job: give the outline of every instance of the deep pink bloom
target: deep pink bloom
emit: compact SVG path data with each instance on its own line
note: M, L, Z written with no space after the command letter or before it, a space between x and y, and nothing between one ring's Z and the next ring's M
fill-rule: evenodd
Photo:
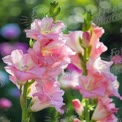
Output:
M107 97L102 97L104 98L99 98L98 101L98 103L92 116L92 120L96 120L98 122L118 122L114 120L118 120L114 117L114 115L117 111L119 109L115 108L115 104L113 102L112 104L112 99L111 99Z
M58 112L63 113L63 110L60 108L64 105L62 96L63 96L64 93L63 90L60 90L60 87L57 81L56 82L54 78L45 78L47 79L38 80L35 86L32 85L31 89L32 91L31 90L32 94L31 92L32 96L32 100L31 104L32 102L31 110L34 111L39 111L48 107L55 107L55 108ZM36 87L36 91L35 89L34 92L33 93L33 88L34 90Z
M12 105L11 101L5 98L1 98L0 101L0 109L7 109L11 107Z
M10 81L11 79L14 83L14 84L18 85L17 84L21 85L19 84L23 84L28 80L34 79L40 77L41 77L41 75L45 72L45 68L41 67L38 67L34 64L32 59L30 55L28 54L22 54L24 53L20 50L16 50L12 51L11 55L5 56L3 59L3 61L7 64L9 65L5 67L6 71L11 75L10 77Z

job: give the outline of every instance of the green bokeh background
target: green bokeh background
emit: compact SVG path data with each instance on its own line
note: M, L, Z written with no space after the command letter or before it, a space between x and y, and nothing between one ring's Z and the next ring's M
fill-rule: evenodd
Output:
M64 32L66 32L74 30L81 30L81 24L83 21L83 15L86 11L90 11L93 13L94 17L93 21L98 25L102 26L105 30L105 32L101 39L101 40L108 48L108 49L102 56L102 58L106 60L110 60L111 54L111 50L116 47L115 51L119 50L120 55L122 55L122 0L57 0L62 9L58 17L58 19L62 20L66 25ZM21 29L22 33L19 37L13 40L6 39L0 35L0 43L5 42L13 43L14 42L23 42L28 44L29 39L27 39L25 33L24 34L24 29L29 28L32 21L36 18L43 18L48 11L50 3L53 0L0 0L0 28L9 23L17 23ZM11 82L3 87L0 87L0 98L5 97L11 100L13 105L10 109L6 110L0 110L0 117L4 116L10 120L10 122L20 122L21 114L21 109L19 103L19 99L16 97L9 96L8 92L11 87L15 87ZM44 122L49 118L49 122L53 122L53 118L54 118L59 115L58 114L54 112L54 108L49 108L40 112L34 113L32 117L32 122ZM72 116L70 115L75 115L74 111L72 110L71 101L72 99L77 98L81 99L81 97L78 92L71 89L69 89L65 92L68 93L64 95L64 101L66 102L67 108L65 114L60 117L65 118ZM122 101L119 101L121 100L115 98L114 100L116 104L116 106L120 109L117 115L120 118L122 118ZM122 96L122 68L121 69L117 75L115 70L114 74L115 73L118 77L118 80L120 84L120 86L119 91ZM0 60L0 70L4 70L4 65L1 59ZM103 20L99 19L102 16L106 17ZM71 122L67 118L66 122ZM96 17L98 19L100 21L96 21ZM122 65L122 64L118 66L118 67L122 67ZM107 20L106 18L111 17ZM2 122L2 120L0 120L0 122Z

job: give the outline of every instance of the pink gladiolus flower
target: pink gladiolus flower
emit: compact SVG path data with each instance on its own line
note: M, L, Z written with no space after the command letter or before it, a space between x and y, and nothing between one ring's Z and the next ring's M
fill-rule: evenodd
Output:
M96 24L92 24L91 30L92 32L91 41L90 39L90 44L92 47L91 54L90 52L90 57L94 59L94 60L100 56L103 52L107 50L107 47L101 42L99 42L99 38L101 37L104 32L104 29L95 25Z
M0 109L7 109L11 107L12 105L11 101L5 98L1 98L0 101Z
M81 76L80 79L79 83L80 85L79 84L78 89L85 99L86 98L95 98L99 97L104 96L106 91L107 85L107 84L103 75L98 74L100 73L97 73L93 74L88 74L88 76Z
M108 49L107 48L102 42L96 42L96 43L92 45L92 49L90 55L90 57L94 59L95 60L104 52Z
M115 104L113 102L112 104L112 99L111 99L107 97L102 97L104 98L99 98L98 101L98 103L94 112L92 116L92 120L95 120L99 122L108 122L107 119L109 120L111 117L111 122L115 122L117 121L113 121L115 120L115 116L113 119L112 115L113 117L114 115L117 111L119 109L115 108ZM102 120L106 120L107 121L102 121Z
M46 70L45 75L52 76L56 76L61 73L63 69L65 69L70 61L70 60L69 56L74 54L71 49L67 46L65 44L66 40L63 38L61 29L64 27L63 23L59 21L53 23L53 19L51 18L45 18L41 20L36 20L32 23L31 28L30 30L26 30L27 37L29 37L33 39L37 40L34 44L32 49L29 49L28 53L29 52L35 64L42 67L44 66Z
M79 79L79 84L78 88L81 94L86 98L93 98L102 97L106 95L111 96L115 96L121 99L122 99L122 98L119 94L118 92L118 88L115 85L117 81L116 77L110 72L110 67L112 63L110 62L108 62L101 60L99 57L95 62L91 60L89 60L87 68L88 70L88 75L86 76L80 76Z
M92 26L90 30L88 32L84 32L80 31L70 32L70 34L65 36L66 40L67 40L66 44L77 54L73 56L71 56L71 62L79 68L81 69L81 63L80 59L81 60L79 56L78 55L80 52L83 56L84 55L84 51L83 47L85 46L86 47L91 46L91 51L89 55L89 57L93 59L95 61L102 53L103 52L107 50L107 48L103 43L99 41L99 39L102 35L104 32L105 31L101 28L94 25L95 26ZM81 43L80 41L79 39L81 39ZM89 34L91 33L92 35Z
M73 31L75 32L71 32L67 35L65 35L66 41L67 39L66 45L70 47L74 52L79 53L83 53L83 49L80 44L79 39L80 37L82 40L82 31Z
M34 91L35 92L30 94L32 94L32 103L31 110L34 111L39 111L48 107L55 107L57 111L60 111L58 112L63 113L63 110L60 108L64 105L62 96L63 96L64 93L61 89L60 91L60 87L57 81L54 81L56 80L52 78L49 78L45 79L40 80L42 81L37 81L37 84L35 85L36 91ZM33 92L33 87L33 86L31 87L32 91L30 92Z
M111 60L112 60L114 64L121 64L122 62L122 56L118 55L116 55L112 57Z
M11 81L13 81L13 83L17 85L17 84L21 85L19 84L23 84L28 80L38 78L40 74L40 78L41 76L45 71L46 70L42 67L43 68L36 67L36 65L34 64L32 59L30 55L28 54L22 54L24 53L20 50L15 50L13 51L12 51L11 55L5 56L3 59L3 61L7 64L9 65L5 67L6 71L11 75L10 78Z
M78 115L82 115L82 113L84 110L84 108L80 101L78 99L74 99L73 101L72 99L72 102L74 109Z
M95 41L99 40L99 38L103 35L104 31L105 30L101 27L97 26L93 23L92 22L91 30L93 33L92 32L92 37L90 38L92 38L90 42L92 45Z
M89 59L87 66L88 72L92 75L96 77L96 75L93 75L95 74L93 73L98 74L104 77L102 81L104 81L105 83L103 84L107 87L103 87L106 88L106 95L113 96L115 96L119 98L120 99L122 99L122 97L119 95L118 90L119 85L117 79L117 77L113 75L110 71L110 68L112 64L112 62L109 62L101 60L101 58L97 58L96 61ZM91 74L92 72L93 74ZM98 81L100 81L99 79ZM105 78L105 81L104 80Z
M42 40L42 44L40 41L36 41L34 44L32 49L29 49L29 52L35 64L39 66L45 67L47 72L46 76L48 73L48 77L50 75L54 75L56 76L61 73L63 69L65 69L70 62L70 60L69 56L73 54L73 53L70 48L66 46L60 41L59 42L56 40L51 40L53 41L47 40Z
M27 30L25 30L27 37L37 40L39 40L46 37L46 38L50 39L53 39L57 38L58 35L62 32L61 29L64 28L64 24L62 22L58 21L57 20L54 24L53 21L53 19L52 18L48 18L46 17L41 20L35 19L33 23L31 25L31 29Z

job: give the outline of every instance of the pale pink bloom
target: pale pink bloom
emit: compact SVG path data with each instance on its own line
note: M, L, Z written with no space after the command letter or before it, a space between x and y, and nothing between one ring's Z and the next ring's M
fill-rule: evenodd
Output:
M102 27L96 26L93 22L91 27L92 35L90 43L91 45L94 44L95 41L99 40L99 38L103 35L104 31L104 29Z
M55 108L58 112L63 113L63 110L60 108L64 105L62 96L63 96L64 93L63 90L60 90L60 87L57 81L54 80L56 79L50 78L48 78L44 79L38 80L36 86L35 84L35 88L33 86L31 87L32 91L30 92L33 92L33 87L35 90L36 87L36 91L34 91L35 92L30 94L32 94L31 109L33 111L39 111L45 108L50 107L55 107Z
M113 64L112 61L108 61L110 62L102 60L101 57L98 57L95 61L91 58L89 58L89 60L87 64L87 68L89 71L98 70L100 72L105 72L109 74L111 74L110 69L111 65Z
M101 42L99 42L99 38L101 37L104 32L103 28L97 26L96 27L93 23L92 26L90 30L91 31L86 32L78 31L71 32L66 36L65 36L67 41L66 43L74 52L78 53L82 53L83 56L84 52L84 51L82 47L82 43L81 45L79 40L80 38L83 42L82 41L83 45L84 45L88 47L88 46L92 46L92 47L91 51L90 56L94 58L94 59L100 56L102 52L106 51L107 49L107 47Z
M39 40L46 37L46 38L50 39L54 39L57 38L58 35L62 32L62 28L64 28L64 24L60 21L56 21L55 24L52 18L48 18L46 17L41 20L37 19L33 20L35 21L31 24L31 29L25 30L26 34L27 37L37 40Z
M117 80L117 77L113 75L110 71L110 68L112 64L112 62L108 62L103 60L102 61L100 57L95 60L95 61L91 59L89 59L87 66L88 72L92 75L94 76L92 77L97 77L96 75L103 77L103 79L97 81L101 82L102 85L102 83L106 86L104 87L106 90L105 94L111 96L115 96L121 99L122 99L122 97L119 95L118 90L119 84Z
M64 35L64 36L67 41L66 40L66 45L70 47L72 50L73 51L75 51L73 52L77 54L70 56L71 60L72 65L73 64L80 69L81 69L80 59L78 55L78 53L81 53L83 56L84 52L84 51L82 47L81 46L79 39L82 39L82 33L84 32L80 31L73 31L75 32L71 32L67 35Z
M92 74L88 74L87 76L82 76L78 79L80 80L79 82L79 86L77 87L80 92L83 96L85 98L95 98L104 96L106 92L108 85L107 86L107 81L104 76L105 75L101 75L100 73L96 73Z
M78 115L82 115L83 111L84 111L84 107L83 106L79 100L80 99L76 99L72 100L73 107L76 112Z
M92 47L91 54L90 52L90 57L94 59L94 60L100 56L103 52L107 50L107 48L103 43L99 41L100 38L104 32L104 29L101 27L96 26L93 22L91 29L92 34L90 42L90 44Z
M75 122L82 122L78 119L76 118L72 121Z
M48 76L51 75L55 75L55 76L61 73L63 69L65 69L70 62L70 60L69 56L73 54L73 53L70 48L64 45L64 43L63 43L59 41L59 42L56 40L42 40L42 44L40 41L36 41L34 44L32 49L29 49L29 52L35 64L42 67L44 66L46 70L46 75L49 74Z
M86 47L90 47L91 45L91 51L89 55L90 55L89 57L93 59L95 61L103 52L107 50L107 48L103 43L99 41L99 39L102 35L104 32L104 30L100 27L98 27L93 24L91 28L88 32L84 32L80 31L71 32L67 35L65 37L67 41L66 44L76 53L78 53L74 56L71 56L71 62L79 68L81 69L81 60L78 54L80 54L84 55L84 49L82 48ZM81 43L80 41L81 38Z
M116 104L112 103L112 99L111 99L107 97L102 97L104 98L99 98L98 101L97 105L94 112L92 116L92 120L95 120L99 122L108 122L107 119L110 119L110 116L112 116L116 113L118 109L114 107L116 106L114 105ZM115 122L112 120L115 120L115 118L111 118L111 121L111 122ZM102 120L106 120L106 121L102 121Z
M0 98L0 109L7 109L11 107L12 105L11 101L6 98Z
M121 64L122 62L122 56L118 55L116 55L112 57L111 60L111 62L112 60L114 64Z
M18 84L21 85L19 84L23 84L28 80L34 79L40 77L41 77L41 75L45 72L45 68L41 67L38 67L34 64L32 59L30 55L28 54L22 54L24 53L20 50L16 50L12 51L11 55L5 56L3 59L3 60L8 66L5 67L6 71L11 75L10 78L10 80L12 80L14 84L18 85L17 84Z
M92 46L92 51L91 49L90 57L94 59L95 61L97 57L98 58L101 54L107 50L107 47L101 42L95 42Z
M83 55L84 51L83 53L83 48L81 47L79 39L81 38L82 40L82 33L84 32L80 31L73 31L75 32L71 32L67 35L65 35L65 37L67 41L66 40L66 45L68 45L74 52L78 53L82 53Z
M93 98L102 97L106 95L111 96L115 96L121 99L122 99L122 98L119 94L118 91L118 87L116 87L117 81L117 77L113 75L110 71L110 67L112 63L113 62L110 62L104 61L99 58L94 62L95 61L90 59L88 62L87 68L88 72L88 75L86 76L80 76L79 79L79 86L77 87L81 94L86 98Z

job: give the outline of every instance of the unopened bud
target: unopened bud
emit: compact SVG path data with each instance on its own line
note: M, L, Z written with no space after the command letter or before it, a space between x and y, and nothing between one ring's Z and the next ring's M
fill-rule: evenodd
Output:
M89 32L83 32L82 38L82 42L85 47L88 47L90 43L91 36Z
M74 99L73 101L72 99L72 102L74 109L78 115L82 115L82 113L84 110L83 106L78 99Z
M75 122L82 122L78 119L76 118L72 121Z

